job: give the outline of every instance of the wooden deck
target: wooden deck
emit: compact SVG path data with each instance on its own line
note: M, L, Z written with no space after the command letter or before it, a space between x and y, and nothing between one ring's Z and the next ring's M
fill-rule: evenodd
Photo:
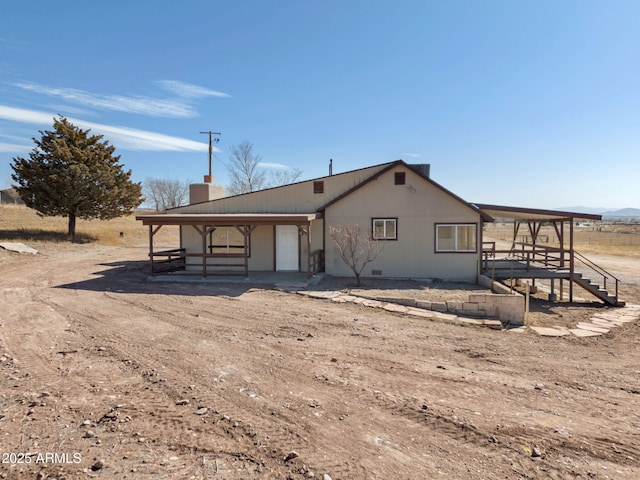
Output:
M497 280L501 280L513 278L552 279L570 279L570 271L566 269L551 268L542 264L529 264L525 261L513 259L498 259L492 261L490 267L482 270L482 273Z
M573 302L573 285L576 284L606 303L613 306L624 306L624 302L618 298L619 280L613 275L596 265L578 252L561 248L514 242L511 249L497 250L494 242L483 242L483 249L481 273L486 276L498 281L513 279L532 279L535 286L535 280L551 280L553 291L554 280L560 280L560 289L562 293L562 281L569 281L569 299Z

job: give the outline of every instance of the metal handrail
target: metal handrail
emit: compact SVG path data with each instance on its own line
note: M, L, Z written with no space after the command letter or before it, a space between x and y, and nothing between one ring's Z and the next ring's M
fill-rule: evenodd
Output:
M574 258L576 258L586 266L598 274L602 276L603 280L603 288L607 291L607 279L611 279L615 280L615 294L614 296L617 302L618 300L618 293L619 279L609 272L603 268L593 262L583 255L579 253L574 251Z

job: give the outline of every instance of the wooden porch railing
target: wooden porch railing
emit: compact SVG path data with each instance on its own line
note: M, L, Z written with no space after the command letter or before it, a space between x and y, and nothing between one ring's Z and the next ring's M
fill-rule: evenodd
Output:
M310 274L314 274L324 270L324 252L321 248L311 252L309 256L309 260L308 271Z
M560 270L569 269L570 263L570 252L556 247L552 247L523 243L514 243L511 249L497 249L495 242L483 242L482 260L483 264L483 269L485 272L497 268L495 265L496 260L514 260L522 263L521 267L514 267L513 263L508 268L528 271L534 269L551 269Z
M150 261L151 275L155 274L184 270L186 265L185 258L186 257L184 248L173 249L149 253ZM161 260L156 260L156 257L163 259Z

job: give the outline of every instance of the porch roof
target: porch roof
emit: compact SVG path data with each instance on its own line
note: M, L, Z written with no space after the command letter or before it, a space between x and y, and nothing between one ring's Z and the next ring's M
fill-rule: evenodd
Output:
M143 225L251 225L297 225L309 223L313 220L323 217L321 213L307 213L303 214L297 213L274 213L210 214L162 214L140 215L136 216L136 220L143 222Z
M473 204L481 211L495 219L502 218L525 221L546 221L587 220L601 220L602 216L600 215L561 211L516 207L495 205L481 204Z

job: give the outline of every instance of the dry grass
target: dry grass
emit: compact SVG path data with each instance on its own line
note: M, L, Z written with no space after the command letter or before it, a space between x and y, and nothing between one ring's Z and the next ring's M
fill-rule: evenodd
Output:
M0 241L57 242L68 242L67 231L67 219L60 217L39 217L35 211L24 206L0 205ZM587 227L578 227L574 229L574 246L579 252L617 255L640 258L640 223L611 223L597 222ZM78 220L76 242L118 246L146 246L148 242L148 229L135 219L136 214L155 212L139 212L131 215L107 221L95 220ZM154 237L154 245L175 247L179 245L179 228L164 226ZM485 236L501 240L512 241L513 226L498 223L485 225ZM539 238L542 244L558 246L555 229L546 226L541 229ZM530 241L526 227L521 227L517 241ZM568 228L564 235L568 237Z
M640 258L640 223L613 223L597 222L586 227L574 227L574 248L581 253L607 254L621 256ZM485 229L485 236L500 240L512 241L513 226L501 224L486 224ZM541 245L559 246L558 238L552 226L543 226L539 234L538 240ZM531 238L526 226L521 226L518 235L517 242L530 242ZM565 246L568 246L569 229L565 226Z
M24 206L2 205L0 209L0 241L55 242L69 242L67 234L68 222L67 218L59 217L40 217L35 211ZM154 212L138 212L134 214L106 221L100 220L84 220L78 219L76 231L76 242L116 246L143 246L148 244L148 228L134 218L137 214ZM154 244L161 245L177 246L179 242L179 233L177 227L162 227L154 238Z

